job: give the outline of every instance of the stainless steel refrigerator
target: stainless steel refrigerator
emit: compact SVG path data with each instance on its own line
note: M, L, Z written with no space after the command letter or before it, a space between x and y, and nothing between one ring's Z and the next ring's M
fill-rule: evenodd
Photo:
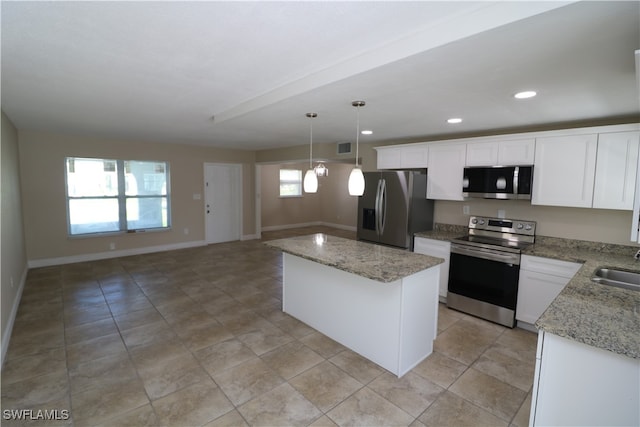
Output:
M358 224L357 239L403 248L413 249L413 233L433 229L434 215L434 201L426 199L426 182L427 176L425 171L387 171L383 172L365 172L365 192L358 200Z

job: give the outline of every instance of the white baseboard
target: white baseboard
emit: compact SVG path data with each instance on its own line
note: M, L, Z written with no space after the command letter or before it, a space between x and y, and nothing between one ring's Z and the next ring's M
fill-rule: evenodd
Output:
M250 235L243 235L241 238L242 241L249 240L261 239L259 238L261 237L257 234L252 234Z
M28 262L28 268L34 268L65 264L106 259L135 255L181 249L203 246L207 245L205 241L193 241L181 243L138 248L94 253L64 257L30 260Z
M24 270L21 277L18 291L16 295L12 304L11 313L4 331L2 331L1 356L0 367L2 367L4 363L6 354L8 349L13 328L16 317L20 303L25 284L28 271L28 266L25 266Z

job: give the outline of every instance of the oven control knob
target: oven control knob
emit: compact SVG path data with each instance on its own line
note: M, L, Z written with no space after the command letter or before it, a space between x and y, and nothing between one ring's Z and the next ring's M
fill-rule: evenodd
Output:
M478 220L475 218L474 218L471 220L472 224L477 224Z
M479 222L480 225L484 225L485 224L485 220L484 219L480 219Z
M518 223L517 225L517 229L522 230L524 227L525 226L521 223Z
M531 224L527 224L525 228L528 232L529 231L533 229L532 228Z

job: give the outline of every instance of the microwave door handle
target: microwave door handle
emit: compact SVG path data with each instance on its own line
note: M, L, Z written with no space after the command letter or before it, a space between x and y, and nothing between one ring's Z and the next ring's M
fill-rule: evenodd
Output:
M514 195L518 195L518 183L519 171L519 167L516 166L514 169L513 178L513 193Z

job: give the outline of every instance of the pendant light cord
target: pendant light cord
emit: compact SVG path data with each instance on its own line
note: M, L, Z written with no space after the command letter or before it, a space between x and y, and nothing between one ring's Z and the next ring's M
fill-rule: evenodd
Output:
M359 146L359 135L360 131L359 116L359 111L360 107L359 105L355 108L357 108L357 123L356 142L356 151L355 164L356 168L358 166Z
M313 117L310 117L310 164L309 169L312 169L312 145L313 135L313 131L312 127Z
M359 113L360 107L364 106L365 105L365 101L353 101L351 105L357 108L357 118L356 123L357 121L356 132L356 152L355 165L356 169L358 166L359 148L359 144L360 124Z

